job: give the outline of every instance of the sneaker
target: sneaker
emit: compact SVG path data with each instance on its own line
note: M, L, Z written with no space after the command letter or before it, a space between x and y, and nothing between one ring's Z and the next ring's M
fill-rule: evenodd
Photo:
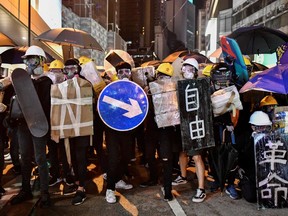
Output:
M122 180L120 180L116 183L115 188L118 189L125 189L126 190L134 188L133 187L133 185L129 184L128 184L124 181Z
M67 175L67 177L62 180L66 183L67 186L71 186L74 185L74 180L72 175Z
M192 201L198 203L203 202L206 197L205 190L203 189L198 188L196 194L192 199Z
M51 206L51 201L49 193L45 193L41 195L40 202L40 208L47 208Z
M115 191L111 190L112 189L107 189L106 192L106 197L105 198L107 202L111 204L116 203L116 200Z
M157 185L157 181L153 180L149 180L145 182L144 182L139 185L140 187L145 188L150 186L154 186Z
M78 188L78 185L74 184L73 185L66 187L64 185L63 194L64 195L70 195L75 194Z
M234 199L238 199L239 197L237 192L234 186L235 185L228 185L226 188L225 192L230 196L230 198Z
M164 201L168 201L166 202L171 201L172 201L174 197L173 196L171 192L171 190L165 190L164 187L161 187L162 192L164 196Z
M79 205L83 203L86 199L87 198L85 192L86 191L83 191L77 190L75 195L72 200L72 205Z
M172 182L172 185L177 186L175 185L186 184L187 182L187 178L185 178L180 175Z
M49 182L49 186L53 186L61 182L63 180L61 178L53 177L52 177Z
M33 196L31 192L27 192L23 190L19 190L21 191L15 196L11 199L11 205L13 205L21 203L27 200L29 200L33 199Z

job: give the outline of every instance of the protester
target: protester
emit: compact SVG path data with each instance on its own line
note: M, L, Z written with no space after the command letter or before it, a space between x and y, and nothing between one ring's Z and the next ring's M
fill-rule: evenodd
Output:
M72 200L72 205L79 205L83 203L87 198L85 188L85 184L87 169L87 152L90 142L90 135L84 136L78 136L70 138L65 138L69 140L69 144L71 156L72 167L75 174L75 184L71 186L63 191L64 195L75 194ZM84 79L84 77L80 75L81 69L78 59L73 58L66 60L63 72L64 74L65 80L73 79L74 77L78 77Z
M134 188L132 184L128 184L122 180L123 176L128 173L128 164L131 158L132 153L132 149L135 136L135 129L128 131L119 131L109 128L111 127L105 127L105 133L106 145L108 157L107 179L106 200L109 203L116 203L115 189L125 189L125 190ZM115 67L117 74L118 80L131 80L131 65L126 62L119 62Z
M191 156L195 163L196 170L196 174L198 179L198 185L197 192L195 196L193 196L192 201L195 202L203 202L206 197L204 185L205 177L205 169L204 162L203 162L201 154L202 154L202 150L193 150L189 152L189 156ZM192 58L188 58L188 59L184 61L182 67L181 66L182 75L184 79L197 79L198 75L198 71L199 65L196 59ZM188 159L187 152L181 151L179 155L179 162L181 173L172 183L172 185L176 185L183 184L187 183L187 169Z
M159 127L158 131L159 135L158 134L159 144L159 153L163 167L163 192L165 201L169 201L173 200L172 189L172 184L173 162L173 153L179 154L181 147L181 137L180 126L179 124L173 125L165 127ZM166 82L171 82L171 78L174 72L173 66L169 63L163 63L158 66L156 73L156 82L161 82L164 86ZM155 101L153 101L155 109ZM151 87L152 82L149 86Z
M234 128L237 124L239 116L239 110L234 110L233 115L231 111L226 111L222 114L213 118L213 125L215 145L216 147L221 145L225 138L225 142L229 142L235 145L235 142L232 137L234 137L233 134ZM218 90L223 89L234 84L234 77L233 73L226 64L222 63L213 67L210 73L211 77L211 91L212 93ZM225 191L232 199L238 199L239 196L235 188L234 183L236 177L237 169L237 165L234 166L229 172L226 178L228 184ZM219 180L216 173L217 168L212 165L211 157L209 158L211 173L215 180L210 187L211 191L215 191L219 186ZM230 134L230 136L227 135Z
M49 207L51 204L50 196L48 190L49 176L49 172L46 157L46 146L49 134L49 131L44 137L37 137L33 136L29 130L25 119L24 118L18 122L17 129L17 133L21 157L22 188L16 196L12 198L11 203L12 205L20 203L26 200L32 199L33 197L31 190L30 181L32 168L33 156L32 154L34 153L35 160L38 167L40 180L40 186L41 194L40 207ZM23 57L23 60L27 67L27 71L33 80L35 88L46 116L48 122L50 122L50 90L52 82L49 78L43 75L43 69L42 67L45 61L46 57L45 53L40 47L36 46L30 46Z
M49 138L47 145L48 147L48 156L50 164L50 175L49 186L53 186L63 181L69 186L72 186L74 181L71 172L67 159L63 140L60 141L60 143L57 143L53 140ZM52 80L53 84L55 84L60 83L64 81L64 75L63 71L64 69L64 65L62 61L58 60L55 60L50 63L48 71L44 74L47 76ZM60 161L62 165L62 172L61 171L61 170Z
M271 121L273 120L274 114L274 110L275 108L278 104L277 100L271 95L267 95L269 96L265 96L260 102L259 107L263 112L267 113Z

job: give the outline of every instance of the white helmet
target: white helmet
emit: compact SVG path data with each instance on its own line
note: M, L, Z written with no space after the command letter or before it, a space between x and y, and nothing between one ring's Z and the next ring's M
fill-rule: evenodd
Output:
M193 66L198 70L199 70L199 65L197 60L193 58L190 58L186 59L183 63L183 65L187 65L186 64Z
M43 49L37 46L33 45L29 47L25 53L25 55L21 57L23 58L27 58L27 56L32 56L30 55L37 56L41 56L45 58L46 60L46 55Z
M272 123L269 118L268 114L264 113L266 112L260 111L255 111L250 117L249 123L257 126L261 126L270 125L271 127Z

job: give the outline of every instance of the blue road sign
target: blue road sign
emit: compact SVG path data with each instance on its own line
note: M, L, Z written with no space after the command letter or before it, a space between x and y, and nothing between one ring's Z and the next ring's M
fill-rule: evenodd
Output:
M104 88L99 96L97 108L101 119L107 126L115 130L120 131L126 131L131 130L135 128L143 122L148 112L148 99L143 89L137 84L133 82L126 80L120 80L111 83Z

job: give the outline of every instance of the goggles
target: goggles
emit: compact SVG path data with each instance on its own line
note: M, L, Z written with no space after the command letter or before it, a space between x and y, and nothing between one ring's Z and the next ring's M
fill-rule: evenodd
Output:
M195 73L196 72L195 67L194 67L190 65L184 65L183 67L182 65L181 71L184 73Z
M158 72L156 76L157 81L158 80L162 80L169 79L172 78L168 75L166 75L160 72Z
M23 60L24 64L27 66L32 68L38 66L40 63L40 58L37 56L29 56Z
M120 69L117 71L117 75L119 79L128 78L132 77L131 76L131 70L129 69Z
M64 69L63 73L66 74L74 74L78 73L78 66L76 65L67 65L69 66L65 66Z

